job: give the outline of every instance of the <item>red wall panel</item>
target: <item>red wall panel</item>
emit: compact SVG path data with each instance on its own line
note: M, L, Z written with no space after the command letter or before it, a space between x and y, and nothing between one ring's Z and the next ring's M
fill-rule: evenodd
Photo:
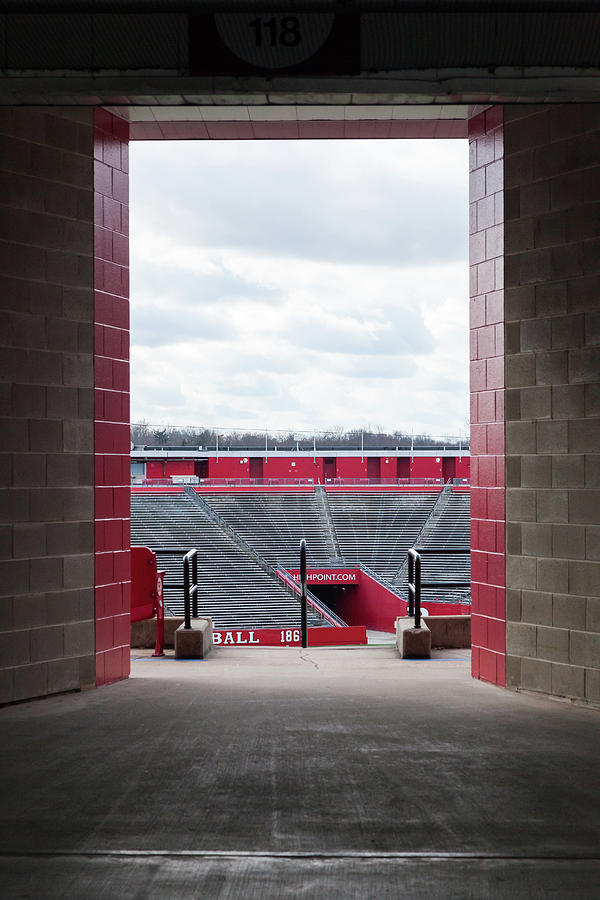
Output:
M161 479L166 477L165 472L166 461L149 460L146 464L146 479Z
M247 457L241 456L222 456L222 457L209 459L209 477L216 478L249 478L249 462Z
M95 541L96 679L98 685L126 677L129 673L130 567L129 522L130 518L129 337L128 182L128 124L102 109L95 110L94 148L94 187L95 233L94 252L95 316L94 379L95 385Z
M324 483L324 457L267 456L258 458L262 461L262 477L266 479L312 479L317 483ZM394 479L401 477L440 479L444 478L444 457L408 457L382 456L370 458L378 460L381 479ZM225 453L217 458L211 457L207 459L208 472L203 478L250 478L250 459L243 452ZM151 479L165 478L173 475L197 475L194 460L168 460L153 459L146 462L146 478ZM336 477L351 479L365 479L369 477L369 458L358 455L350 457L336 456ZM464 456L452 458L457 478L470 478L470 457ZM107 430L100 426L97 432L98 445L107 450L112 448L115 435L114 429ZM97 409L102 403L105 414L110 407L102 391L98 391ZM110 405L116 409L115 400L111 398ZM129 408L122 414L124 422ZM499 432L497 438L502 438Z
M470 239L471 473L471 529L473 629L472 644L472 672L474 676L501 685L505 684L505 551L504 538L505 516L504 480L504 397L503 198L503 127L501 107L492 107L471 117L469 122L470 166Z
M367 457L361 458L359 455L355 457L337 457L337 477L346 478L367 478Z
M165 471L167 476L176 475L194 475L194 459L189 460L167 460L165 464Z
M321 472L320 459L317 457L316 465L312 457L283 457L279 458L269 457L264 460L263 467L263 478L313 478L315 481L321 477Z
M410 468L410 478L442 478L443 472L443 464L442 457L420 457L416 456L411 459Z

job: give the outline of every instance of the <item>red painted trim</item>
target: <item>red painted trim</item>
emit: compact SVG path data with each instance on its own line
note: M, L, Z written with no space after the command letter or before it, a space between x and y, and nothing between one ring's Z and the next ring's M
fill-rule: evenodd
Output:
M140 486L131 486L131 493L155 493L178 494L184 493L186 489L182 486Z
M194 485L194 491L198 493L233 492L233 493L254 492L262 493L267 492L277 493L294 492L314 493L314 485L270 485L266 486L260 485L230 485L210 486L206 487Z
M436 491L440 492L444 486L443 484L436 484L430 485L422 484L420 485L325 485L325 490L332 493L353 491L360 492L404 492L411 493L411 492Z
M128 124L102 109L94 112L94 239L95 329L94 362L95 408L94 414L95 496L95 612L96 634L96 681L98 685L128 677L130 664L130 624L131 560L129 530L130 512L129 341L128 176Z
M472 644L472 675L499 685L505 685L505 584L504 401L504 311L503 278L504 266L503 243L504 218L503 147L503 116L501 107L491 107L469 119L470 178L470 251L471 467Z

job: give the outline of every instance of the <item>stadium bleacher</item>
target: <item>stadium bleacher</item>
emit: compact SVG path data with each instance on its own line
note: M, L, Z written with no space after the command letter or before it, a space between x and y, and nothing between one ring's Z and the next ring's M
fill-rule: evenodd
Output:
M299 619L299 603L292 595L228 534L212 521L185 495L145 493L132 495L132 544L150 547L157 552L159 569L165 570L165 604L169 615L183 615L182 580L182 556L192 547L197 548L200 589L199 613L213 617L215 628L270 628L297 627ZM309 610L309 626L324 625L322 619ZM179 551L175 553L160 553L161 549Z
M435 519L425 529L418 542L419 546L425 548L428 552L422 554L422 578L424 582L434 581L440 583L438 587L432 588L425 587L422 591L422 598L425 603L429 600L452 600L463 599L465 595L470 596L470 587L447 589L443 587L444 582L470 581L470 498L468 492L450 491L445 492L440 509L436 511ZM437 555L436 550L446 551Z
M390 582L398 572L406 558L407 550L413 546L436 502L438 492L424 490L417 492L385 492L374 489L362 492L344 491L328 492L327 498L340 549L346 564L362 563Z
M450 582L470 581L469 532L469 492L453 491L449 485L440 495L439 490L397 491L370 489L303 492L290 490L280 493L264 490L220 492L210 491L168 494L145 491L132 494L132 542L158 550L159 567L166 570L165 599L170 613L182 614L182 555L192 547L198 548L202 613L213 616L216 627L263 628L297 625L299 603L273 575L272 569L297 567L300 539L306 539L308 567L362 564L398 591L405 592L407 549L418 544L428 551L455 551L448 553L426 552L421 560L423 581ZM433 600L468 601L470 589L440 586L422 589L423 603ZM309 625L325 624L311 610ZM163 552L177 548L177 555Z
M299 545L303 537L307 543L307 565L312 566L326 565L336 558L335 548L332 542L322 505L317 494L298 492L273 493L265 491L247 492L202 492L202 499L224 518L233 529L255 550L272 565L287 567L298 566Z

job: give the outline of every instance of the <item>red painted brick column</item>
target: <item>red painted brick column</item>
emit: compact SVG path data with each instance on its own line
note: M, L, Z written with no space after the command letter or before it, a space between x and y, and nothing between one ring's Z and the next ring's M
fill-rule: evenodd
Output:
M129 676L130 663L130 492L129 361L129 287L128 152L129 124L99 108L94 118L94 228L95 324L94 375L95 399L94 435L95 477L95 558L96 680L98 685Z
M472 670L473 676L501 685L505 684L506 612L505 593L505 503L504 412L504 298L503 294L504 258L504 208L503 118L501 107L495 106L473 115L469 122L470 169L470 291L471 487Z

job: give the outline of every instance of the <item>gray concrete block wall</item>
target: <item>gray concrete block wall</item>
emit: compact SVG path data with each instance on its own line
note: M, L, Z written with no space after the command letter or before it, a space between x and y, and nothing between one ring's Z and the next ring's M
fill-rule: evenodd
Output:
M82 687L94 683L94 613L93 304L93 110L2 108L0 120L0 703Z
M600 106L576 104L556 106L516 106L504 108L505 172L505 320L507 530L507 685L600 703L600 290Z

